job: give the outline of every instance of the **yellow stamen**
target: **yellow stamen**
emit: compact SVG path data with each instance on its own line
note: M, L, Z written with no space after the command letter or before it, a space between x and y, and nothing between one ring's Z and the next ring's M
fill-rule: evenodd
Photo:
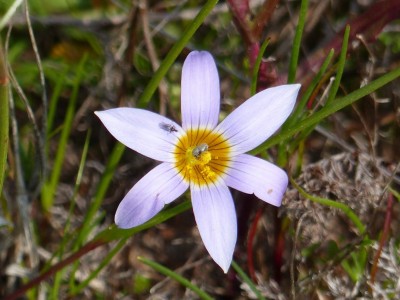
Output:
M223 176L230 163L230 145L222 135L215 133L208 129L192 129L187 131L184 135L180 137L175 149L175 166L185 181L199 185L206 185L216 181L219 177Z

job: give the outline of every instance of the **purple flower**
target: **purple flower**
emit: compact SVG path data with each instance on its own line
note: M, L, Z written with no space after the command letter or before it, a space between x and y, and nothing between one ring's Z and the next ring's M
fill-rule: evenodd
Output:
M163 207L178 198L190 187L193 210L200 234L207 250L216 263L226 272L231 263L237 236L237 224L234 203L228 187L250 194L254 194L262 200L279 207L289 179L284 171L271 163L245 153L258 146L274 133L287 118L293 109L300 84L286 85L270 88L256 94L245 102L218 124L220 101L219 77L213 57L207 52L194 51L189 54L183 65L181 88L181 102L182 126L163 116L145 110L134 108L117 108L95 113L115 138L130 148L161 163L148 173L129 191L120 204L115 215L115 222L121 228L129 228L137 226L147 221L158 213Z

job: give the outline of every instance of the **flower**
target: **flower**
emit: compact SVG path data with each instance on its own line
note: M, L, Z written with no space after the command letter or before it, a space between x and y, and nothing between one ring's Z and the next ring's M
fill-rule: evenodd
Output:
M284 171L271 163L245 153L256 147L267 139L282 125L293 109L300 86L299 84L284 85L267 89L254 95L218 124L220 101L219 76L211 53L192 51L183 64L181 87L181 104L182 126L163 116L139 108L117 108L95 113L115 138L128 147L146 156L162 162L134 185L121 202L115 216L115 223L121 228L129 228L137 226L147 221L158 213L163 207L178 198L190 187L191 197L195 219L202 239L206 248L213 259L226 273L231 263L237 236L237 222L233 199L228 187L250 194L254 193L260 199L276 206L280 206L283 195L287 187L288 179Z

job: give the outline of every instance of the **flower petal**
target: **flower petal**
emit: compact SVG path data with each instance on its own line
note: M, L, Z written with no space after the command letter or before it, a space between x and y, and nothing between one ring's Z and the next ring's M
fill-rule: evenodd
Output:
M157 214L164 206L177 198L185 192L189 185L183 181L176 171L173 165L168 163L162 163L153 169L140 180L133 187L124 198L118 207L115 217L115 223L121 228L131 228L143 224Z
M232 153L244 153L255 148L263 142L277 130L287 118L291 112L295 104L297 95L300 88L300 84L284 85L267 89L256 94L241 105L223 120L218 126L215 131L224 135L229 141L233 148Z
M134 108L116 108L103 111L95 112L108 130L116 139L128 147L146 156L159 161L172 162L174 158L172 153L178 138L183 132L182 128L179 125L165 117L145 110Z
M218 72L213 58L210 53L203 51L192 51L185 60L182 70L181 92L182 128L187 129L192 127L197 128L202 127L213 128L217 125L220 105L220 92Z
M234 156L231 166L227 172L227 175L224 179L228 186L248 194L253 194L262 200L279 207L288 184L288 178L286 173L278 167L262 159L245 154Z
M207 250L216 263L222 268L225 273L227 272L231 263L237 236L237 229L236 214L232 197L228 188L224 183L220 181L215 184L217 185L201 186L191 185L191 191L192 203L195 217L201 237Z

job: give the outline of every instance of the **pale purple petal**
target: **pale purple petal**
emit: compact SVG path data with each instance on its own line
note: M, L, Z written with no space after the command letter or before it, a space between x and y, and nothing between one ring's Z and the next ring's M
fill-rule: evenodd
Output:
M282 198L287 188L288 182L287 174L280 168L262 159L245 154L241 154L234 157L230 166L224 179L228 186L248 194L253 194L262 200L279 207L281 204Z
M164 206L177 198L185 192L189 186L188 183L184 182L172 164L166 163L162 163L153 169L139 181L133 187L124 198L118 207L115 217L115 222L119 228L131 228L143 224L157 214Z
M295 104L300 87L299 83L292 85L284 85L267 89L258 93L246 101L235 110L222 121L215 130L225 136L230 142L232 146L232 154L244 153L253 149L266 140L280 127L290 114Z
M210 53L203 51L192 51L185 60L182 70L181 89L181 97L182 125L183 129L205 127L213 129L217 125L220 105L220 92L218 72L213 58Z
M146 156L159 161L170 162L174 161L173 153L178 137L184 132L179 125L165 117L145 110L134 108L116 108L103 111L95 112L108 130L116 139L128 147Z
M216 263L222 268L225 273L227 272L231 263L237 236L237 227L236 214L232 197L228 188L223 182L217 182L215 185L203 186L202 187L191 185L191 191L192 203L195 217L201 237L207 250Z

